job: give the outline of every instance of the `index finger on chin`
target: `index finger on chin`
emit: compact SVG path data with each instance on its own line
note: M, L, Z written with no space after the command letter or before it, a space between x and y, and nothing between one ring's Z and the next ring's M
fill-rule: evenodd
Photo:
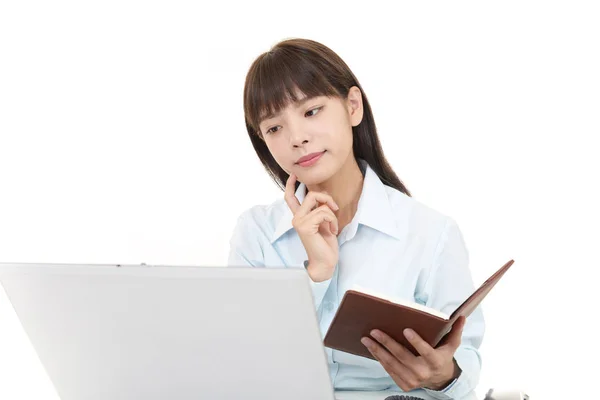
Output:
M300 204L298 200L295 195L295 189L296 177L294 174L290 174L290 175L286 182L285 194L284 198L289 207L294 215L299 208L300 208Z

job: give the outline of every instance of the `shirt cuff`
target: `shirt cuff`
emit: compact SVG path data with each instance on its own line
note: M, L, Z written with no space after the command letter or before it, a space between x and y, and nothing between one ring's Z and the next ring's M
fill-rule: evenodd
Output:
M313 295L314 302L315 304L315 308L318 309L323 299L331 281L331 278L325 281L319 282L314 282L308 277Z
M465 394L465 392L469 392L469 387L468 376L461 367L461 372L458 378L456 378L447 386L441 390L435 390L424 388L427 393L436 399L445 400L455 399L459 398ZM460 364L458 360L456 361L460 369Z
M314 282L307 273L308 280L309 280L312 293L316 309L318 309L320 306L327 291L332 280L332 278L324 281L318 282ZM304 266L306 269L307 261L305 261Z

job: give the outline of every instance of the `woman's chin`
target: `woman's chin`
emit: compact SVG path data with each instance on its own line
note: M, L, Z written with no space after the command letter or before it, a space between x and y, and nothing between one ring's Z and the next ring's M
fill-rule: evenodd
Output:
M305 171L301 171L297 172L297 176L299 181L303 183L307 186L311 186L320 185L330 180L333 174L331 171L328 171L324 168L317 168L311 169Z

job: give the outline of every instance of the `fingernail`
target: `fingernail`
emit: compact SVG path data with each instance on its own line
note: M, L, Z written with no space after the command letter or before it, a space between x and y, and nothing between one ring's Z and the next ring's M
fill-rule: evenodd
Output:
M369 339L364 337L361 339L361 343L367 347L371 346L370 345Z
M404 334L406 338L410 340L414 338L414 333L410 328L409 330L408 328L404 330Z
M371 332L371 336L372 336L376 339L381 339L381 335L378 331L374 330L372 331Z

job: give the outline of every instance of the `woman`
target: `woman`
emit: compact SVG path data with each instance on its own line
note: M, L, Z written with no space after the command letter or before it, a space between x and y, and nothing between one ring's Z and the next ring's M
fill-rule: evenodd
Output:
M310 279L322 336L326 332L345 292L355 284L387 294L423 304L449 314L474 291L468 264L468 254L460 231L454 220L416 201L386 161L378 137L372 111L360 84L345 62L326 46L311 40L294 39L281 42L255 60L247 74L244 91L244 109L248 135L259 158L270 175L286 194L268 206L254 206L240 216L230 242L231 248L228 264L233 266L246 265L257 267L305 267ZM461 319L454 325L446 343L433 349L414 332L405 330L406 337L421 354L417 357L382 332L375 330L363 342L378 361L326 348L330 373L335 390L382 390L391 388L410 393L419 387L435 398L464 398L471 395L478 381L481 363L478 349L485 331L482 312L478 308L467 320Z

